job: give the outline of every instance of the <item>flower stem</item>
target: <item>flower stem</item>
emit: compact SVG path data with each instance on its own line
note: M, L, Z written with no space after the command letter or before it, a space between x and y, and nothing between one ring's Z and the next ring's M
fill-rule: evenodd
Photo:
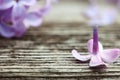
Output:
M93 54L97 54L98 50L98 26L96 24L93 28Z

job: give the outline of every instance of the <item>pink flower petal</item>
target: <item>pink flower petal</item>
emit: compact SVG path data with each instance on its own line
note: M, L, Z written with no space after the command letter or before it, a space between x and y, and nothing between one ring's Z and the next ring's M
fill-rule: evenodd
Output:
M103 65L106 65L102 60L100 55L96 54L98 55L92 55L89 65L91 67L95 67Z
M120 49L105 49L107 50L102 50L104 51L100 53L101 56L104 61L108 63L115 62L118 57L119 57L120 53Z
M46 14L51 8L53 0L46 0L45 5L45 6L41 8L39 13L42 15Z
M26 28L24 24L22 23L24 22L17 22L13 27L15 34L14 36L16 37L20 37L23 36L27 29Z
M91 56L89 55L85 55L83 56L79 54L76 50L72 50L72 55L77 59L81 61L85 61L89 60Z
M37 15L37 12L32 12L28 14L27 13L25 20L24 18L24 23L26 26L27 27L33 26L38 27L42 22L42 15L41 17L38 13Z
M87 44L88 48L88 51L91 53L93 53L93 39L90 39ZM99 41L98 43L99 49L98 53L99 52L103 51L103 47L101 43Z
M14 22L19 21L25 17L27 8L26 8L23 6L19 4L15 4L17 5L14 5L12 13L12 19Z

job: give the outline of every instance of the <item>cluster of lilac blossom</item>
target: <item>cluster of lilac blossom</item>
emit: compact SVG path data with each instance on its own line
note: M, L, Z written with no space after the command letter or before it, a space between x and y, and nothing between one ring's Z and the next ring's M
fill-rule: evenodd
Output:
M45 0L45 5L41 8L35 11L32 11L28 12L28 11L31 7L32 6L36 5L38 0L0 0L0 35L7 38L16 37L21 37L26 31L30 26L35 26L35 27L39 26L42 22L42 19L46 12L50 9L51 5L51 4L53 0Z

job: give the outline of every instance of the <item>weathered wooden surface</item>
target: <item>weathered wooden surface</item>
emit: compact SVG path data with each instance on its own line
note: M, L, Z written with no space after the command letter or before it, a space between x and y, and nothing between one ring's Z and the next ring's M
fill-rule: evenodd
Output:
M80 54L87 54L87 49L86 44L87 40L91 38L92 36L92 28L87 26L84 24L80 24L74 23L76 24L48 24L44 25L40 28L34 29L29 30L27 34L23 37L19 39L8 39L0 38L0 43L1 41L0 48L0 75L1 79L0 80L28 80L59 80L63 79L68 80L80 80L84 79L93 80L98 80L102 79L103 80L107 80L105 79L111 80L116 79L114 80L120 79L120 57L117 62L114 63L109 65L106 69L100 71L98 70L94 71L88 67L88 63L81 63L74 58L71 54L71 50L75 48L76 49L82 53ZM111 25L111 27L99 28L99 37L104 46L104 48L108 48L115 47L120 48L120 35L119 26L117 25Z
M52 11L45 19L45 21L43 25L39 28L33 29L33 28L28 31L26 35L19 39L7 39L0 37L0 80L62 80L60 79L69 80L120 80L120 57L117 62L114 63L109 65L106 69L100 70L93 70L88 67L88 63L82 63L78 61L71 55L71 51L72 49L76 49L83 54L87 54L87 48L86 44L89 39L92 38L92 28L84 24L85 21L83 17L80 16L81 11L83 11L85 7L84 3L80 4L79 5L80 0L70 0L68 4L67 0L61 0L65 2L61 2L53 7ZM115 25L111 25L111 27L104 27L106 28L100 27L99 30L99 38L102 43L103 43L105 49L106 48L112 48L117 47L115 48L120 48L120 24L113 24ZM77 1L79 2L74 2Z

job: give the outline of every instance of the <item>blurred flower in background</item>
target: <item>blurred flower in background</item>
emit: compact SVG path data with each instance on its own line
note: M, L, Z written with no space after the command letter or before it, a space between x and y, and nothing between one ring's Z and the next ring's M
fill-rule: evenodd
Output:
M30 8L31 7L35 6L38 2L38 0L0 0L0 6L1 4L0 9L0 35L6 37L6 38L17 37L21 37L26 31L30 26L35 26L35 27L39 26L42 22L42 19L44 15L48 12L51 7L52 2L57 0L45 0L45 5L43 7L38 9L39 10L33 11L28 12L28 11Z
M85 16L89 19L88 24L91 25L96 25L94 24L103 25L107 25L112 24L115 20L117 16L117 15L116 11L111 9L102 11L98 8L96 7L89 7L84 13Z
M83 14L84 14L87 19L89 19L88 22L89 25L93 25L97 24L98 25L103 25L101 26L105 25L108 25L113 23L116 19L117 15L117 11L114 9L108 9L102 10L104 9L101 10L99 5L98 7L97 0L89 0L90 5L89 6L84 12Z

